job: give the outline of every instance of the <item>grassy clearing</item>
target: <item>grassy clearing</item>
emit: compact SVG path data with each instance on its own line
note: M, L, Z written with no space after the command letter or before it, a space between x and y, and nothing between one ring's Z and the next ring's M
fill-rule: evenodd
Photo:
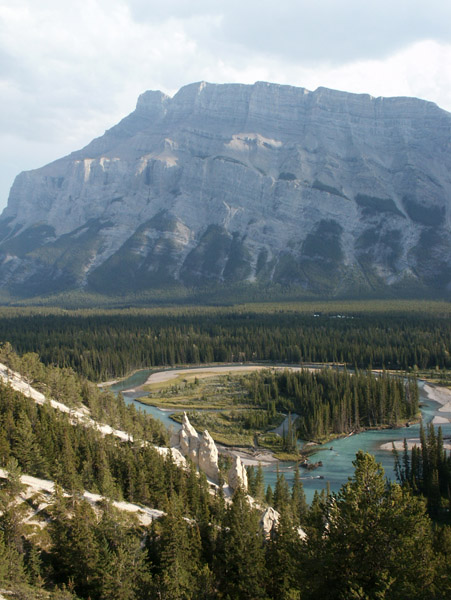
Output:
M145 384L142 389L149 392L158 391L162 391L166 389L169 389L175 386L180 388L191 389L195 389L195 386L199 385L199 381L200 379L204 380L213 377L217 377L218 373L213 370L197 371L190 373L185 373L175 374L168 370L167 374L172 377L166 381L158 381Z
M226 374L219 374L213 371L194 372L196 373L185 373L177 375L173 379L147 384L142 388L148 395L138 399L141 402L161 408L192 410L225 410L237 407L244 409L254 408L248 402L246 393L241 381L246 372L242 372L238 375Z
M258 446L272 451L276 458L282 461L297 461L306 456L305 451L298 451L288 452L284 450L283 444L283 440L281 436L272 432L264 432L257 434L256 439Z
M199 371L174 375L172 379L164 381L156 381L143 387L148 393L147 397L139 398L140 402L167 409L186 410L193 425L198 431L208 430L216 442L229 446L254 447L260 446L278 451L282 451L282 439L279 435L266 433L282 424L285 416L280 413L269 415L266 410L249 403L248 395L244 385L244 379L252 370L235 373L220 373L213 371ZM267 445L262 434L271 435L272 445ZM175 421L181 422L183 416L179 413L172 416Z

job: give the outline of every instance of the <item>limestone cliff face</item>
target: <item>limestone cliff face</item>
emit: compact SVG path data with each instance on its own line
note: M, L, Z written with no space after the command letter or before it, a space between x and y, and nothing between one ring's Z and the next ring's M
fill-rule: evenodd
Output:
M81 288L106 293L165 288L178 284L191 287L246 282L300 286L320 294L357 293L387 287L434 288L438 294L451 287L451 115L433 104L410 98L375 98L319 88L314 93L304 89L259 82L253 85L195 83L181 89L172 99L159 92L146 92L139 97L135 111L85 148L40 169L20 174L12 187L9 202L0 219L0 286L19 296Z

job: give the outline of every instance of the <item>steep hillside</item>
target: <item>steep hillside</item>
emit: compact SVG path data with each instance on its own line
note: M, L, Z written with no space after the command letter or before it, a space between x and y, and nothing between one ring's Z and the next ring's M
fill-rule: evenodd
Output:
M443 296L450 290L451 270L451 115L431 103L411 98L375 98L319 88L313 93L304 89L259 82L253 85L194 83L183 88L172 98L153 90L140 95L135 111L85 148L40 169L20 174L12 187L9 202L0 219L0 286L14 296L27 297L76 289L112 295L178 287L206 289L250 283L266 286L293 286L321 296L416 293Z

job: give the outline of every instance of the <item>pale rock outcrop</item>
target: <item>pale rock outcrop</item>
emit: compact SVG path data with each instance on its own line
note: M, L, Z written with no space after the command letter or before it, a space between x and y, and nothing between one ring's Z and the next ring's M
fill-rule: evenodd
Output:
M170 444L172 448L179 450L182 455L190 459L199 470L203 472L215 483L219 482L218 450L213 439L206 429L200 437L190 422L185 412L180 431L172 435ZM247 475L246 469L238 456L234 456L232 467L229 469L228 476L229 487L233 490L240 486L246 491L248 486Z
M181 430L174 432L172 432L169 443L169 447L174 448L179 448L180 446L180 432Z
M173 460L177 466L184 468L187 466L186 460L178 448L174 448L158 447L154 447L159 454L163 456L167 456L170 451Z
M240 486L247 492L248 487L248 483L246 467L243 464L239 456L234 456L232 465L228 472L228 479L229 485L233 490Z
M199 469L207 475L211 479L216 482L219 480L218 451L214 441L207 430L205 430L200 441L198 456L198 463Z
M274 508L269 506L263 513L260 520L260 526L262 529L263 533L266 538L270 537L272 532L277 526L279 521L280 515Z
M179 450L182 455L190 459L196 467L207 475L213 482L218 483L219 479L218 451L214 441L206 430L200 438L195 429L191 424L186 413L184 413L182 424L180 431L172 435L170 445L175 449Z
M268 507L263 513L260 520L260 526L262 529L265 538L269 538L274 530L277 529L280 517L280 513L272 507ZM301 540L305 540L307 536L305 532L301 527L297 527L296 531L298 535Z
M30 523L32 519L48 506L55 491L55 484L53 481L41 479L27 475L21 475L21 482L25 488L17 500L20 502L40 494L42 500L37 511L33 511L26 521ZM120 510L136 514L141 524L147 526L155 519L159 518L165 514L163 511L123 501L112 501L113 506ZM101 495L86 491L82 491L81 496L95 508L105 498ZM7 479L9 475L7 471L0 467L0 479ZM48 521L37 520L37 524L43 527ZM69 497L70 493L64 492L64 497ZM46 498L49 498L49 502Z
M198 454L200 442L199 436L194 428L190 423L185 412L183 419L182 426L180 433L179 442L181 453L192 460L194 464L198 465Z

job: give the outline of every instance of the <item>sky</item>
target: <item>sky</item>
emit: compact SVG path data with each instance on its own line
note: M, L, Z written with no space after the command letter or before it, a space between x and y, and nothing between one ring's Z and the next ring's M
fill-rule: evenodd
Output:
M376 96L413 96L434 102L451 112L451 1L441 0L143 0L0 0L0 211L6 205L10 187L19 172L39 167L82 147L134 110L139 93L155 88L172 95L183 85L202 80L215 83L268 81L314 89L320 86Z

